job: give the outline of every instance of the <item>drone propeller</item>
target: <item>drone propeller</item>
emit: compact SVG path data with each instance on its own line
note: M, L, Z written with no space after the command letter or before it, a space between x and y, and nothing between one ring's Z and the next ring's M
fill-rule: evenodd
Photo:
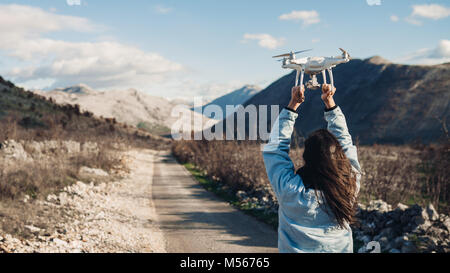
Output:
M305 50L294 52L294 54L297 54L309 51L313 50L311 49L307 49Z
M347 51L341 48L339 48L342 52L344 57L350 58L350 56Z
M297 54L313 50L311 49L306 49L308 50L304 50L295 52L287 53L275 56L273 56L273 58L284 57L288 57L292 55L293 54Z

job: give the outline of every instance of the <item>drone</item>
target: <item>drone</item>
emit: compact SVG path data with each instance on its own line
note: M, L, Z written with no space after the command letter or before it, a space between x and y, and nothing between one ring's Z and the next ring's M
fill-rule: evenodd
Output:
M332 68L337 67L335 66L342 63L346 63L350 61L350 56L346 50L339 48L342 52L341 56L323 57L307 57L296 59L295 54L306 52L313 49L310 49L294 52L273 56L273 58L283 58L277 61L282 61L282 68L289 69L293 69L297 71L296 76L295 82L295 86L302 85L304 76L305 73L309 75L311 79L306 83L306 87L313 90L322 86L318 83L316 75L322 73L324 83L322 84L327 84L327 82L325 70L328 71L331 87L334 88L334 81L332 72ZM300 76L300 82L298 81Z

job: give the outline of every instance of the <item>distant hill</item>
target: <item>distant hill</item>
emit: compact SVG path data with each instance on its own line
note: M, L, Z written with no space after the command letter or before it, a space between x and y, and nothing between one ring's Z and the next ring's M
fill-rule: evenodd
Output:
M430 66L395 64L377 56L365 60L357 59L352 60L348 63L337 66L333 71L337 91L335 95L335 100L345 113L350 132L361 144L382 143L402 144L415 141L428 142L436 141L443 135L442 124L439 120L446 120L447 127L449 126L450 78L450 63ZM296 135L300 138L307 137L310 133L319 128L325 128L326 124L323 118L323 104L320 98L320 90L306 90L306 102L298 109L299 117L296 122L295 127ZM247 101L244 105L280 105L280 110L289 103L291 87L294 85L295 73L293 72L276 81ZM223 126L227 121L223 121L216 126ZM321 75L317 79L322 82Z
M243 104L249 99L259 92L261 88L254 85L246 85L241 88L226 94L216 99L205 105L199 109L194 110L198 112L203 112L204 107L211 105L218 105L222 109L224 116L226 113L226 105L232 105L234 106ZM213 116L209 118L214 118Z
M78 105L64 104L57 104L53 99L42 96L15 86L14 84L0 77L0 149L1 147L1 142L7 139L22 140L33 140L37 141L46 139L59 140L96 141L100 141L104 143L111 142L130 142L142 141L147 145L157 147L167 145L167 140L138 129L119 122L113 118L102 118L94 116L93 112L82 110ZM69 93L86 94L90 92L88 89L82 86L68 90Z
M171 117L171 110L177 105L176 101L172 102L164 98L149 95L135 89L121 90L99 91L94 90L86 85L81 84L74 86L65 88L61 88L50 91L35 91L40 95L53 98L57 103L79 105L81 109L93 112L97 116L114 118L118 121L138 127L154 133L162 135L170 133L170 128L178 118L177 116ZM193 117L202 117L206 123L209 119L198 113L195 113L186 107L185 112ZM201 128L197 128L194 130L201 130Z

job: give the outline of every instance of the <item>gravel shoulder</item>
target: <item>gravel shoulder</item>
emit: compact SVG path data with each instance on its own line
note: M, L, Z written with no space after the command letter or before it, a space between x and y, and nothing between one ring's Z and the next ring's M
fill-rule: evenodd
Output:
M0 234L0 252L118 252L165 252L165 243L163 235L157 225L158 220L151 198L152 194L153 165L155 152L150 150L134 150L126 153L130 173L124 178L116 182L102 183L97 185L78 182L66 188L57 195L49 195L45 201L34 201L42 211L57 211L64 216L64 221L48 219L49 224L57 228L51 233L45 229L29 223L26 227L32 235L31 238L25 239L16 238L8 234Z

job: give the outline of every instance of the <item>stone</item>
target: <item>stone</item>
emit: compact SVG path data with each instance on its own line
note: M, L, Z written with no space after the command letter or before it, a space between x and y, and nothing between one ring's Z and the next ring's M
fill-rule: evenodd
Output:
M362 246L362 247L358 249L358 253L366 253L366 246Z
M411 219L409 214L407 213L403 213L399 216L401 217L399 218L402 225L406 224L411 221L409 220Z
M401 203L398 203L396 209L396 210L400 211L404 211L408 209L409 208L408 206Z
M24 203L28 203L29 199L30 201L30 196L29 195L25 195L23 201Z
M399 236L394 239L394 243L393 244L395 248L397 248L401 249L402 245L403 247L404 242L409 241L408 237L406 236Z
M416 253L417 251L417 249L413 242L409 241L408 241L404 243L401 249L401 252L404 253Z
M372 241L371 237L367 235L363 235L365 236L362 236L359 240L363 242L365 243L363 244L366 244L371 241Z
M386 237L382 237L377 241L380 243L381 249L385 251L386 250L390 248L389 245L390 247L389 239Z
M67 204L68 200L68 196L66 192L61 192L60 194L59 192L58 198L60 205L64 205Z
M366 208L369 210L376 210L382 213L387 212L390 210L391 210L391 206L382 200L373 200L369 202L369 206Z
M426 211L430 220L435 221L439 219L439 215L433 205L431 203L427 206Z
M376 224L374 222L371 222L367 223L368 224L362 226L363 231L367 233L369 233L373 232L376 227Z
M425 233L432 225L432 223L428 220L427 219L424 223L417 226L412 230L415 233Z
M91 168L84 166L80 168L79 173L81 175L86 175L90 176L91 175L96 176L100 176L105 177L110 175L102 169L95 168Z
M446 216L445 220L443 221L443 225L446 227L448 232L450 232L450 217Z
M38 233L42 230L40 228L30 225L25 225L24 228L26 228L28 230L32 233Z
M58 200L58 197L54 194L49 194L46 199L48 202L54 202Z
M416 217L415 215L412 219L414 223L418 226L424 224L428 219L426 218L422 215L417 215Z
M51 240L54 244L55 242L55 245L63 247L61 246L67 246L67 242L57 238L54 238Z
M247 193L245 191L239 190L238 192L237 190L236 196L239 200L243 200L243 199L247 198Z
M395 222L394 220L388 220L385 224L386 227L388 227L392 226Z

